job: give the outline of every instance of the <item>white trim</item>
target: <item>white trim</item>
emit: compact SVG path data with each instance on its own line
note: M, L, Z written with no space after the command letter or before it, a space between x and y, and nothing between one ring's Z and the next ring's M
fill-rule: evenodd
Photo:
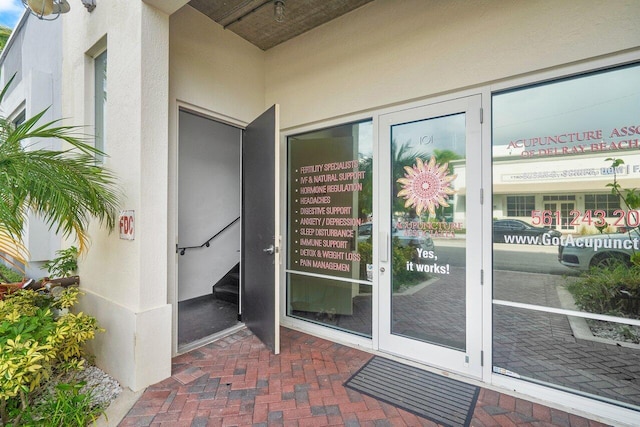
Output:
M572 413L577 413L587 418L607 424L632 427L638 426L639 415L636 411L582 396L569 392L565 392L557 389L493 373L490 377L490 382L499 392L516 393L521 394L524 399L539 401L541 404ZM541 400L538 396L544 396Z
M516 89L536 84L540 84L577 76L588 73L604 70L615 67L628 65L640 60L640 49L633 49L635 50L613 53L605 56L588 59L575 63L562 65L549 69L534 71L523 76L519 76L494 82L487 84L491 93L499 92Z
M2 66L5 59L10 49L13 44L16 37L18 37L30 14L28 10L25 8L22 14L9 36L2 51L0 51L0 66ZM4 79L10 78L10 76L5 76Z
M288 269L285 269L285 273L319 278L328 279L335 281L338 281L350 283L356 283L366 285L373 286L373 282L368 281L364 280L345 278L327 275L307 272Z
M382 218L379 208L382 204L381 199L384 189L388 187L380 181L380 162L379 158L380 144L381 139L379 133L380 119L381 115L377 114L373 116L372 130L373 148L372 191L372 212L373 218ZM380 281L379 274L373 273L372 302L372 341L373 349L380 349L380 324L381 320L380 311L381 307L380 288ZM374 220L372 226L372 264L373 272L378 272L380 267L380 241L379 224Z
M628 325L640 326L640 320L629 318L624 318L592 313L583 312L572 310L549 307L523 303L514 302L502 300L493 300L493 305L498 305L531 310L542 312L558 314L569 316L598 320Z
M484 87L481 93L482 99L481 103L483 112L481 155L481 174L483 197L483 202L481 206L481 214L482 218L481 227L481 267L483 276L482 293L482 343L483 361L482 374L485 381L491 378L493 339L493 312L492 307L493 285L493 260L492 241L493 229L491 220L493 215L492 204L492 123L491 92L489 87Z
M373 349L371 339L362 336L332 328L328 326L318 324L284 315L281 314L281 326L307 333L311 335L315 336L351 347L361 349L370 353Z
M225 124L236 127L244 130L249 123L221 113L178 99L176 99L177 111L183 110L200 116L204 118L213 120Z
M180 346L178 340L178 302L179 274L179 255L175 249L178 243L179 208L178 204L179 196L179 190L178 186L179 178L180 112L183 111L197 116L241 129L247 128L248 123L240 120L179 99L174 99L176 109L170 108L174 112L175 134L169 136L169 140L173 139L175 143L175 150L173 158L168 160L174 162L175 176L168 179L175 179L169 185L175 185L175 199L173 204L174 228L173 242L167 248L169 252L168 257L169 263L173 258L174 268L174 275L173 282L168 284L167 295L168 303L172 308L172 324L171 328L172 340L171 350L173 357L216 340L225 335L227 331L235 331L239 326L235 325L230 328L204 338L195 342ZM242 176L242 158L240 158L239 171L239 180ZM242 135L240 135L240 149L242 149ZM241 297L239 303L239 315L241 312ZM242 241L239 246L242 250ZM242 191L242 185L239 190ZM241 327L245 325L240 323Z
M20 114L24 113L25 117L25 120L28 120L30 117L27 116L26 105L26 100L23 99L13 110L10 114L7 115L6 120L12 123L14 123Z
M286 197L281 197L279 201L280 214L279 217L279 226L281 242L280 247L281 254L279 260L280 264L276 266L276 275L279 271L280 300L279 298L279 321L281 326L286 326L287 319L287 298L288 298L286 273L288 249L288 233L287 222L288 214ZM284 166L277 169L280 194L287 195L287 189L288 158L287 153L287 138L281 130L279 139L280 149L276 151L276 155L279 160Z
M274 211L274 245L275 249L274 258L274 277L273 277L275 289L273 302L275 311L274 316L274 326L275 330L274 339L274 350L275 354L280 354L280 321L281 317L279 309L280 295L281 286L280 281L281 276L279 272L280 266L282 266L283 250L284 241L282 237L280 217L284 210L281 210L281 199L285 199L279 191L280 185L280 171L281 160L279 156L280 114L280 108L279 104L274 104L275 111L274 136L274 144L273 148L275 162L274 169ZM241 183L241 190L243 187L243 183Z

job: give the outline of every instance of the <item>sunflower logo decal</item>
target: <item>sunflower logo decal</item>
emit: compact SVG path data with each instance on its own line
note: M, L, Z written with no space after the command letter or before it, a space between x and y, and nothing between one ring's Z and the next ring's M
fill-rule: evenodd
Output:
M418 216L424 211L427 210L433 215L435 215L435 209L440 206L449 207L448 201L450 195L455 194L455 190L451 189L451 183L458 175L448 175L448 162L442 165L438 165L434 156L425 164L420 158L416 158L416 162L413 167L404 166L405 172L405 176L396 181L402 185L402 189L398 193L398 197L406 198L405 207L414 207Z

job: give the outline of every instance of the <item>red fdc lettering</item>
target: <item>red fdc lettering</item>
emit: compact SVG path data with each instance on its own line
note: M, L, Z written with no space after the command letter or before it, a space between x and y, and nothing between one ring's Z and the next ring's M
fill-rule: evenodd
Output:
M122 216L120 219L119 223L120 229L122 234L127 235L132 235L134 230L134 219L132 215L127 215L129 216Z

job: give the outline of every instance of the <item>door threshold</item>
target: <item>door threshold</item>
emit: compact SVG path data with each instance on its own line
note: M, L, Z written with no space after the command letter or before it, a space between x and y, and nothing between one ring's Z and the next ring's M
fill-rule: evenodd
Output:
M187 344L178 347L177 355L183 354L208 344L233 334L247 327L244 323L238 323L238 324L219 332L205 337Z

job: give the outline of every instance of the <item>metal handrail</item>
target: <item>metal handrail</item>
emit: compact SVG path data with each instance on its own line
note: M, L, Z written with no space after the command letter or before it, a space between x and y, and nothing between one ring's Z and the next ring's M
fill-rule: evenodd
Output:
M184 255L187 249L195 249L205 247L209 247L211 241L235 223L240 220L241 217L237 217L237 218L223 228L202 244L198 246L194 246L180 247L176 244L176 253L179 253L181 256Z

